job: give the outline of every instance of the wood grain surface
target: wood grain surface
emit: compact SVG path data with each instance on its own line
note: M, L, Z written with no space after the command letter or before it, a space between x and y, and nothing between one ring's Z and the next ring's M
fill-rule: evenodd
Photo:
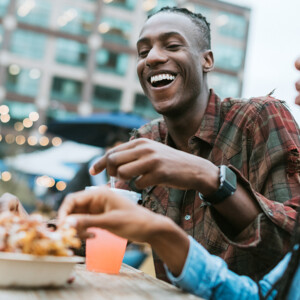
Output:
M0 288L0 300L62 300L112 300L119 299L138 300L142 299L151 300L161 300L202 299L190 294L182 292L181 290L171 285L150 276L138 270L123 264L119 275L111 275L91 272L86 270L85 265L75 265L74 273L75 277L74 282L59 288L26 289L18 288Z

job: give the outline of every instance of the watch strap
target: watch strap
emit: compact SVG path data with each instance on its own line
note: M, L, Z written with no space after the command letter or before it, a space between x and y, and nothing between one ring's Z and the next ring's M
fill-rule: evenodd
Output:
M224 165L220 165L222 166L219 166L220 172L219 178L220 180L220 184L218 189L214 194L204 197L199 191L199 196L202 201L207 205L214 205L220 203L230 196L233 195L236 190L236 188L237 180L236 175L231 169Z

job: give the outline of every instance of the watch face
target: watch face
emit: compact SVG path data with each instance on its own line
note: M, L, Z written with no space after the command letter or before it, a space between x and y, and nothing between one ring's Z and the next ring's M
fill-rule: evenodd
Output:
M224 167L225 174L225 178L224 178L227 185L231 187L234 192L236 189L236 176L234 172L230 169L228 167L224 166L225 168ZM222 165L221 167L223 167Z

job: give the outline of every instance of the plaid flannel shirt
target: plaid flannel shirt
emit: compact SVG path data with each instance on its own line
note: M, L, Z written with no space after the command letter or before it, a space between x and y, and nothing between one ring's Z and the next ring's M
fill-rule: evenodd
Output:
M277 100L270 96L254 98L247 100L228 98L221 102L217 95L211 90L208 106L198 131L189 140L190 153L208 159L216 165L226 164L236 173L239 182L244 186L258 203L263 211L247 228L237 236L230 236L222 231L222 226L214 217L214 209L203 204L196 191L181 191L165 187L157 186L148 187L142 191L143 199L143 205L155 212L168 216L201 244L212 254L222 257L226 262L231 270L239 274L247 275L255 279L261 278L265 274L278 262L289 249L290 235L294 225L296 210L300 203L300 155L299 128L283 101ZM157 119L145 125L133 133L133 138L145 137L172 146L172 140L163 119ZM166 281L165 271L159 258L154 253L154 260L157 277ZM134 189L133 185L119 181L117 185L121 188Z

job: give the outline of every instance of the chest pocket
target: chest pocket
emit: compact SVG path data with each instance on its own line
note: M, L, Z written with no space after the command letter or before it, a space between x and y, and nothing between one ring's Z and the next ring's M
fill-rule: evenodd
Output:
M153 186L155 187L149 187L143 190L142 195L142 205L152 211L160 214L165 215L167 214L168 202L168 198L169 192L168 194L168 189L164 187L157 187Z
M209 208L205 208L203 224L202 238L200 237L201 241L200 241L203 246L212 254L219 256L228 249L229 245L229 244L224 238L222 233L218 226L213 219Z

